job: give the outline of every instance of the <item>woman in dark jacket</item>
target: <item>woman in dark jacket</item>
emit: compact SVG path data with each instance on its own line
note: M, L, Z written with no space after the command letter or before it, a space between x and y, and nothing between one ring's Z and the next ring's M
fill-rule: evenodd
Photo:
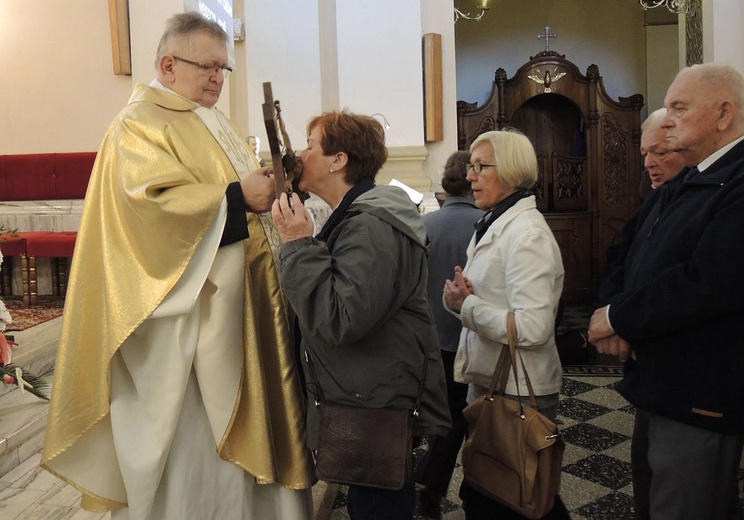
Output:
M280 252L280 281L298 320L303 358L312 360L312 371L304 366L310 403L316 399L318 385L325 401L374 408L412 409L427 365L419 416L414 424L414 434L445 434L450 424L443 367L427 299L427 270L426 237L420 213L402 189L389 186L375 187L374 179L387 157L383 128L373 117L334 112L315 117L308 125L307 149L301 153L302 171L298 188L316 195L335 209L319 234L313 238L314 224L295 193L291 208L285 195L275 202L272 213L283 243ZM411 479L401 490L393 491L350 484L347 507L352 520L412 520L415 501L415 485ZM317 450L319 416L315 406L308 406L308 446Z

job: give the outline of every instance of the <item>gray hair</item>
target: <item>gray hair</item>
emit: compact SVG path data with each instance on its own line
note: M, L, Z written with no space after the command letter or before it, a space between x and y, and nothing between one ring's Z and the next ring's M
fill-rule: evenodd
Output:
M201 32L228 43L228 36L218 23L207 19L197 12L186 12L177 14L167 20L165 30L157 48L155 64L157 66L161 58L170 51L171 42L186 40L191 46L191 37L195 34Z
M642 133L648 130L653 129L660 128L663 120L666 116L667 112L666 108L660 108L648 115L648 116L641 125L641 129Z
M490 143L494 154L494 162L499 178L505 186L513 188L531 189L537 180L538 168L536 154L533 146L529 139L521 132L513 128L508 128L503 130L486 132L477 137L470 147L471 152L479 145L485 142Z
M731 100L735 105L736 112L735 117L740 123L744 122L744 74L738 69L726 63L711 63L697 64L684 68L677 73L675 80L684 75L692 73L697 74L698 79L705 82L721 84L732 96Z

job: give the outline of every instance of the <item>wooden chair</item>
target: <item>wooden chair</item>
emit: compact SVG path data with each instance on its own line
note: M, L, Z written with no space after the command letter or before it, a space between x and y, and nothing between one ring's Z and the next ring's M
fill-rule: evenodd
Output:
M27 269L27 276L24 283L24 304L32 306L36 304L38 300L36 261L37 257L50 257L52 261L52 287L54 295L64 296L66 291L68 268L68 263L73 255L77 232L39 232L31 234L24 234L26 241Z
M0 292L1 296L10 296L12 293L12 283L13 261L14 257L20 257L22 264L22 271L25 279L27 257L26 254L26 239L21 236L16 237L12 237L0 243L0 250L3 256L3 262L0 268L1 277Z

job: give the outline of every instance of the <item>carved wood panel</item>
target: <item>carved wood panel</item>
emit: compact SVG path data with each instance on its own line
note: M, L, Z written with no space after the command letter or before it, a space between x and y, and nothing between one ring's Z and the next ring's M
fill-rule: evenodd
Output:
M640 203L641 162L639 158L640 130L640 111L643 106L643 97L637 94L612 100L604 89L598 66L592 63L583 75L575 65L556 52L546 51L533 56L510 79L504 69L497 69L489 98L483 105L462 101L457 102L458 128L458 148L467 150L474 139L483 132L512 126L519 129L532 140L538 157L538 181L534 189L538 205L553 229L563 254L567 281L563 299L575 301L594 298L603 274L606 249L616 237L616 229L631 216Z

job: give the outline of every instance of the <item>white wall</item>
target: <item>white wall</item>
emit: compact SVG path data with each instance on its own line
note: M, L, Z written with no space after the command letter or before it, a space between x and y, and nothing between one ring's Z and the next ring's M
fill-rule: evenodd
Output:
M275 96L281 100L295 149L303 148L307 119L325 109L347 107L364 113L382 112L390 121L389 144L396 149L414 148L412 155L423 155L426 175L438 185L438 172L456 145L455 100L484 101L489 92L495 70L503 66L509 75L545 45L535 37L547 23L559 36L550 47L564 54L583 71L592 63L598 64L607 92L614 97L645 91L645 75L643 12L634 1L561 0L493 1L493 7L480 23L463 20L452 26L453 0L286 0L279 2L236 0L235 12L246 19L246 42L236 44L236 70L219 104L245 132L263 130L261 82L272 81ZM95 151L110 121L127 102L134 81L149 82L154 76L154 54L166 18L182 9L182 0L130 0L133 76L113 75L107 1L85 0L64 3L46 0L0 0L0 121L0 154ZM442 34L443 46L445 141L423 145L421 36L428 31ZM705 0L705 33L717 28L706 50L714 59L731 61L743 68L742 37L737 31L744 23L744 8L739 0Z
M275 98L280 99L288 132L296 149L305 141L305 127L310 118L326 110L347 108L353 112L365 114L382 113L392 125L387 132L387 144L392 147L423 144L423 98L421 60L421 16L419 2L392 0L321 0L317 3L304 0L289 0L271 4L260 0L245 0L245 12L259 15L246 14L246 43L249 111L248 124L252 131L265 138L260 106L263 101L262 82L271 81ZM277 37L277 28L284 28L284 37Z
M432 191L441 191L441 174L447 159L457 148L457 116L456 112L457 90L457 72L455 54L455 27L453 23L453 14L454 4L453 0L447 0L435 2L428 0L422 0L423 33L437 33L442 35L442 53L443 115L444 137L442 141L426 143L429 154L423 166L425 172L432 182Z
M342 108L346 106L352 111L364 114L383 113L389 121L392 127L386 131L386 141L389 147L422 145L424 140L422 65L422 28L419 2L394 0L337 0L337 23L339 46L339 101Z
M705 62L715 61L724 62L744 70L744 35L741 30L744 25L744 2L740 0L703 0L703 57Z
M655 110L662 107L664 98L667 90L679 69L678 50L678 25L658 25L646 27L646 45L647 53L646 66L647 70L646 101L646 107L644 107L644 117Z
M108 3L98 0L78 0L71 2L36 0L1 0L0 5L0 138L0 154L52 152L96 151L111 120L126 102L131 92L131 79L127 76L115 76L113 72Z
M248 113L248 132L259 136L263 143L267 143L262 112L264 82L271 82L274 98L281 102L283 117L293 148L298 150L304 148L306 139L305 128L310 117L320 112L321 92L318 10L317 2L305 0L283 0L279 2L268 2L261 0L244 0L245 31L246 37L244 44L237 43L236 47L243 46L247 61L244 65L238 64L238 74L246 74L247 99L245 109ZM262 144L262 149L267 149L266 145Z

